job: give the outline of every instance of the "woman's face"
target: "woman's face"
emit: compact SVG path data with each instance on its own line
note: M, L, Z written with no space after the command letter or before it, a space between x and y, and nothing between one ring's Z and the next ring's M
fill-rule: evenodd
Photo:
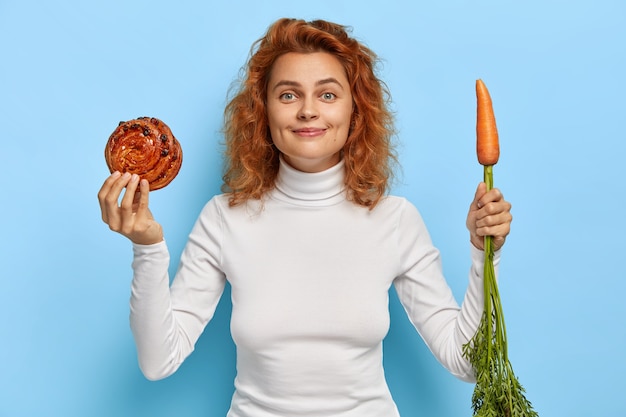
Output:
M341 157L340 152L346 142L349 133L353 104L350 86L343 66L335 56L325 52L313 53L288 53L281 56L274 62L270 75L267 93L267 108L269 127L273 142L282 154L286 162L296 169L306 172L320 172L333 166L339 162Z

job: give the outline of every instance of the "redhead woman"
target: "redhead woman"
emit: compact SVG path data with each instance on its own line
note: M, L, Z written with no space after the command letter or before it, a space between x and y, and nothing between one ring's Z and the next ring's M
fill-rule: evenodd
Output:
M466 296L459 307L443 275L439 253L432 243L419 211L406 199L387 194L396 159L391 140L394 134L385 85L375 76L376 54L350 36L345 27L328 22L280 19L254 45L241 86L225 109L226 163L223 192L208 201L191 232L171 286L168 274L170 258L161 227L150 213L148 183L134 175L116 172L106 179L98 195L105 224L132 240L134 255L130 321L142 371L148 379L161 379L177 371L212 317L227 282L231 285L232 309L231 331L237 347L237 376L228 417L323 416L346 417L399 417L385 379L382 363L382 341L389 328L388 293L393 285L410 319L436 358L457 378L474 381L473 368L463 356L462 348L472 337L482 316L483 236L493 235L497 261L511 225L510 205L497 188L488 191L479 183L467 217L471 263Z

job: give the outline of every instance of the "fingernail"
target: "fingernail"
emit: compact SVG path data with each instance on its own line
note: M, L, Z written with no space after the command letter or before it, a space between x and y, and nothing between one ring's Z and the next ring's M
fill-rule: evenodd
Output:
M114 171L116 172L113 172L111 176L114 178L117 178L121 176L121 173L118 171Z
M126 172L123 174L123 178L126 179L130 178L131 176L132 175L128 172Z
M139 176L137 174L133 174L131 178L132 183L133 182L136 182L138 180Z

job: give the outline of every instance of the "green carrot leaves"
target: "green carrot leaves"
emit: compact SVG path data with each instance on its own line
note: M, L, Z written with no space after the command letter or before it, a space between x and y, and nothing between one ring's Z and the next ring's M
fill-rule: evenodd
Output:
M493 261L494 253L491 236L486 236L484 242L484 309L480 324L473 338L463 348L463 353L473 366L477 380L472 397L473 417L538 417L538 413L534 411L530 402L525 396L525 391L514 373L509 359L505 324ZM476 124L482 128L477 130L478 149L493 148L498 146L495 118L491 117L489 121L493 126L484 126L487 122L479 116L491 110L491 100L485 100L489 93L480 79L477 85L478 118ZM484 165L484 179L488 190L493 189L493 165L497 162L497 158L486 161L479 156L479 162ZM485 137L493 137L495 132L495 140L486 141ZM487 111L482 107L488 106Z

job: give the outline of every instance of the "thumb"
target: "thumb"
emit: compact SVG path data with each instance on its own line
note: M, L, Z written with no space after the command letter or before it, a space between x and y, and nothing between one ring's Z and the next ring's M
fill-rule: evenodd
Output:
M473 210L477 210L481 208L482 208L483 204L480 200L486 194L487 190L486 183L482 182L478 184L475 194L474 198L471 204L471 209Z

